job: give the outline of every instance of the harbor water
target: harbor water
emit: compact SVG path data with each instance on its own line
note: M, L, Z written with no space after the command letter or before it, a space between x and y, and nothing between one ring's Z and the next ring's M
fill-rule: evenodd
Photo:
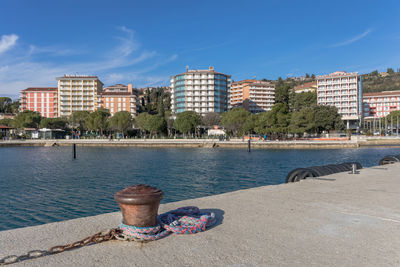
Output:
M376 165L381 157L391 154L400 154L400 150L396 148L327 149L323 150L274 150L258 149L248 153L245 149L165 148L109 147L77 147L77 159L72 159L72 147L1 147L0 152L0 231L17 228L100 214L119 210L117 203L113 199L114 193L132 184L143 183L158 187L164 191L165 196L162 203L206 196L259 186L284 183L287 173L294 168L354 161L358 161L365 167Z

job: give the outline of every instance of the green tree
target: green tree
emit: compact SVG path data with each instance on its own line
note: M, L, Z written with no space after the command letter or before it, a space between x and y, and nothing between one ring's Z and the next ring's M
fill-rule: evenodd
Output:
M209 126L219 125L221 120L221 115L219 113L213 112L208 112L210 113L206 113L202 118L202 125L211 127Z
M172 130L174 126L174 120L171 114L171 111L169 110L167 110L164 115L166 123L167 133L168 137L172 136Z
M259 114L257 125L254 130L261 135L262 134L268 133L269 135L273 135L278 137L282 137L282 135L287 133L290 121L290 115L288 105L283 103L277 103L272 107L271 111Z
M387 68L387 73L391 75L396 73L395 72L393 69L394 68Z
M278 82L275 87L275 103L280 103L287 104L288 106L289 102L290 91L290 87L289 85L282 82Z
M132 117L129 111L120 111L116 113L110 118L109 123L110 127L116 130L117 130L125 135L127 134L127 130L131 128L132 126Z
M13 120L8 118L7 118L0 120L0 125L8 126L12 126L13 122Z
M151 115L146 112L142 113L138 114L134 120L134 123L136 127L140 127L138 128L140 129L142 134L144 133L145 135L146 131L146 125L148 117L151 116Z
M8 113L17 114L19 111L20 104L19 100L17 100L13 102L12 103L9 107Z
M305 75L305 78L310 78L310 76L307 72Z
M392 118L393 120L393 124L396 125L397 123L397 116L399 119L399 124L400 122L400 111L398 110L394 111L393 111L389 113L386 117L389 125L391 124Z
M338 112L337 108L333 106L329 106L319 105L314 108L315 112L315 129L317 133L322 133L323 131L327 131L328 133L332 130L342 130L344 129L344 125L342 119L341 121L341 116Z
M371 72L370 75L374 76L378 76L379 74L378 70L375 70Z
M306 107L315 107L317 104L317 93L315 92L304 92L300 93L294 93L292 97L293 97L292 109L295 111L298 111Z
M11 113L11 109L12 99L8 97L0 97L0 113Z
M74 128L78 128L80 131L84 131L87 130L87 121L89 117L89 112L87 111L75 111L70 115L69 120L70 125Z
M259 114L250 114L250 116L248 116L245 122L239 131L239 135L245 135L250 133L250 134L254 132L258 122L258 118Z
M40 122L40 128L55 129L65 129L66 127L68 122L66 118L42 118Z
M162 132L165 131L166 126L166 122L163 116L159 115L150 115L147 117L146 124L146 130L150 132L151 136L157 135L157 134Z
M103 131L107 129L108 123L108 119L110 115L109 111L106 109L99 109L95 111L91 113L90 113L87 119L87 125L89 129L96 132L100 131L100 135L103 135Z
M301 135L306 132L308 133L315 132L315 109L312 107L306 107L292 113L289 128L290 132L293 133Z
M250 112L249 112L243 108L234 108L229 111L223 114L222 113L221 123L227 131L234 135L234 136L238 136L239 132L243 126L250 115Z
M180 132L185 135L195 132L198 125L200 125L201 121L201 116L195 112L193 111L184 111L186 112L178 113L174 122L174 128Z
M14 118L13 123L13 127L18 128L16 129L31 128L38 128L41 120L41 116L40 113L32 111L27 110L22 112L21 112Z

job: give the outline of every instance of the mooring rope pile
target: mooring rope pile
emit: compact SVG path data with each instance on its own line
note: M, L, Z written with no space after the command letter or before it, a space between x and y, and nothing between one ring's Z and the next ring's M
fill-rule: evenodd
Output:
M156 240L164 237L172 233L183 234L192 234L205 231L207 227L212 226L216 222L214 213L210 212L201 212L199 208L192 206L184 207L164 213L158 216L158 225L151 227L139 227L127 225L121 223L119 227L122 231L123 234L130 238L139 240L148 241Z
M5 265L45 256L56 254L65 251L85 246L90 244L94 244L116 239L121 240L148 241L156 240L167 236L172 233L183 234L192 234L205 231L207 227L212 226L216 221L215 213L209 212L201 212L199 208L192 206L188 206L167 212L158 216L158 225L151 227L139 227L126 225L122 223L120 224L119 228L115 228L102 232L100 232L76 242L64 245L55 246L47 250L34 250L20 256L12 255L0 258L0 265Z

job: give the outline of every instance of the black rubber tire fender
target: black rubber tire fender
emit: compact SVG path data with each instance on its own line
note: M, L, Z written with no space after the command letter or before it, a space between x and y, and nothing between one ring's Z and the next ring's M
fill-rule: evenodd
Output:
M326 165L325 167L332 170L332 173L339 173L340 171L339 167L337 165L331 164L330 165Z
M288 175L286 177L286 183L294 182L294 181L299 174L304 171L308 169L302 168L297 168L288 173Z
M400 159L395 156L391 155L389 155L384 157L379 161L379 165L394 164L392 163L400 162Z
M327 171L321 166L311 166L313 167L308 167L308 169L314 170L318 175L319 176L323 176L328 175Z
M303 179L306 179L308 177L315 177L313 171L307 168L307 169L302 172L298 175L296 177L294 181L297 182Z

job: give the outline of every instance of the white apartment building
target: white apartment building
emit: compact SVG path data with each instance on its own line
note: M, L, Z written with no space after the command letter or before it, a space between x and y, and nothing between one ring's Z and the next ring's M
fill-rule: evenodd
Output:
M360 77L357 72L348 73L344 71L338 71L327 75L317 76L317 103L320 105L328 105L337 107L339 114L341 114L343 120L348 129L356 129L359 127L362 116L362 99L361 82Z
M57 77L58 83L58 106L59 116L69 116L72 112L77 111L88 111L90 112L95 111L98 99L96 97L102 93L103 83L99 80L97 76L68 75L62 76L64 77Z
M171 77L171 100L172 112L175 114L186 111L194 111L202 115L211 112L218 112L218 113L227 111L229 102L228 100L231 80L231 76L219 72L215 72L213 67L211 67L207 70L188 70L187 68L185 73L179 74Z
M272 107L275 103L275 87L273 83L263 81L255 80L244 80L232 83L231 87L230 100L230 107L242 107L251 112L252 113L258 113L268 111L272 109Z

